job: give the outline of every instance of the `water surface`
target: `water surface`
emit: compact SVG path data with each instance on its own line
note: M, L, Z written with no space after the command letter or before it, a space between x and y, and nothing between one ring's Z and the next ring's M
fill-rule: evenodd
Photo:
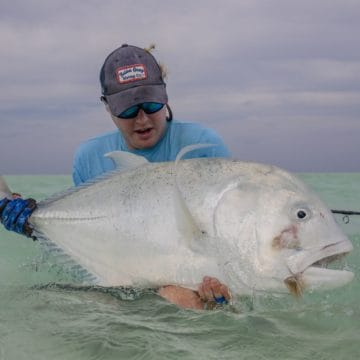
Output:
M342 223L342 216L337 216L341 226L354 244L354 250L347 262L357 276L352 283L345 287L322 293L307 294L300 302L290 297L245 298L234 308L203 312L179 309L150 292L135 295L118 291L102 292L98 289L76 288L79 284L72 274L67 273L45 254L37 242L0 229L0 358L17 360L66 359L196 359L307 359L323 360L360 359L360 287L359 283L360 267L360 216L352 217L349 224ZM302 174L303 179L313 187L331 208L360 210L360 174ZM72 181L69 176L9 176L5 178L13 190L38 200L70 186ZM67 287L70 282L73 286Z

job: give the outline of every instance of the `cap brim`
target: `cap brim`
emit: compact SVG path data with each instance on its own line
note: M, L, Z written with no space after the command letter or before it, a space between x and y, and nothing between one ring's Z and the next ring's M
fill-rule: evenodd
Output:
M157 85L144 85L135 87L110 95L105 95L112 114L116 116L120 114L127 109L132 106L145 102L155 102L164 104L168 102L168 97L166 91L165 84L161 84Z

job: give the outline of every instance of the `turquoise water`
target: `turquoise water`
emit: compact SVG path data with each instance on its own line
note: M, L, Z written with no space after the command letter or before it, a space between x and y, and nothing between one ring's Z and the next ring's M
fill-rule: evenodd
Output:
M284 359L314 359L318 360L360 359L360 284L360 216L351 217L349 225L342 222L342 216L337 216L340 225L353 242L355 248L346 261L355 273L356 277L352 283L345 287L327 292L308 294L300 301L289 297L244 298L241 303L234 308L203 312L179 309L151 293L138 294L134 301L132 295L114 291L106 293L98 290L62 286L71 282L76 286L76 279L56 265L53 258L47 256L36 242L0 229L0 359L78 359ZM302 174L302 178L314 188L331 208L360 210L360 174ZM13 190L40 200L71 185L71 179L67 176L9 176L5 178Z

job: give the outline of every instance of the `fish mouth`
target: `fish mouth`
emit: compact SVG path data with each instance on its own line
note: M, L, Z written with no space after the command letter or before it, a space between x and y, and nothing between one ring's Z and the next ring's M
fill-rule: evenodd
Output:
M350 282L354 278L354 274L350 271L346 269L346 264L344 260L347 254L352 250L352 244L348 241L345 241L327 246L318 252L318 256L323 253L322 257L317 259L307 266L304 270L290 276L285 279L284 282L290 293L300 298L305 290L316 290L320 289L325 290L342 286Z
M316 267L325 268L329 268L333 266L337 266L338 267L342 265L337 263L341 262L347 256L349 252L344 252L342 253L336 254L329 256L327 256L313 263L311 266Z

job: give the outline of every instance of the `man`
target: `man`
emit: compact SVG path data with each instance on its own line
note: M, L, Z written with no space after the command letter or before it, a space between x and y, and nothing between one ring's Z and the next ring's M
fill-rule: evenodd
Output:
M188 145L195 144L212 144L216 146L195 150L184 157L228 157L229 153L222 140L214 131L193 123L185 123L177 122L172 119L172 113L168 103L168 98L162 69L149 51L125 44L112 52L105 60L100 72L100 79L102 91L101 99L118 130L95 137L81 144L74 157L73 178L75 185L79 185L100 175L114 169L113 161L103 155L109 152L118 150L130 152L144 157L151 162L173 161L181 149ZM159 294L168 300L180 306L201 309L206 302L224 302L230 299L227 287L221 284L214 278L205 277L197 292L171 285L159 289ZM0 201L0 214L5 227L11 230L30 233L26 221L34 208L25 203L27 200L17 199L17 205L4 199Z

